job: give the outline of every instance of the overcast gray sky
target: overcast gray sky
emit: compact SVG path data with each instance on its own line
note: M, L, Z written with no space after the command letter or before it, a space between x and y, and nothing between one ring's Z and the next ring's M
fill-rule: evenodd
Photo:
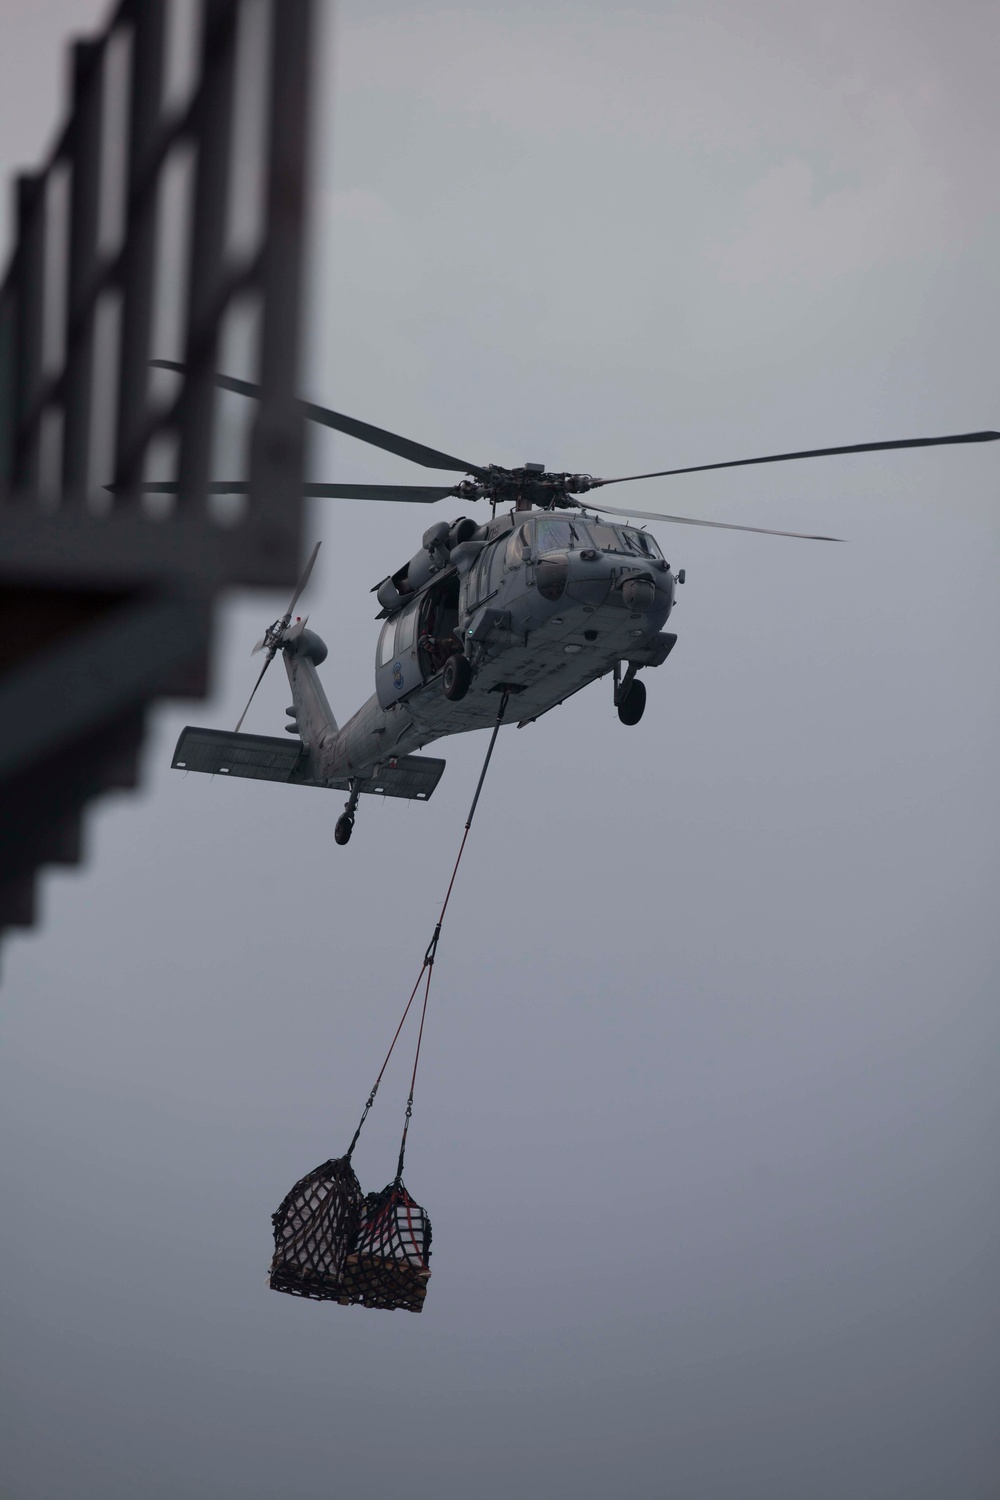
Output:
M153 716L142 795L105 801L91 819L86 871L46 876L40 927L5 944L3 1013L4 1500L359 1500L363 1497L691 1500L989 1500L998 1493L997 668L1000 452L989 447L846 458L635 485L642 507L847 537L842 547L665 526L651 528L688 578L673 623L680 637L637 729L622 728L602 683L524 731L503 731L440 952L406 1175L435 1222L434 1277L420 1318L298 1302L266 1290L271 1213L296 1177L345 1148L434 922L484 747L482 734L443 745L449 768L430 806L363 805L349 850L333 845L338 794L177 775L168 760L184 723L233 725L254 678L248 650L284 600L240 595L220 609L214 698ZM998 426L997 7L982 3L743 3L422 5L345 0L321 41L322 106L306 390L315 399L472 459L620 473L800 448ZM436 512L328 501L311 519L325 546L306 602L331 651L322 676L342 721L370 691L376 630L369 587L410 555ZM103 16L102 4L6 0L0 11L0 166L34 164L54 132L66 36ZM406 1085L402 1065L388 1077L357 1158L366 1189L391 1177ZM324 438L313 454L319 478L419 478L389 455ZM258 694L248 728L278 733L288 689L277 667Z

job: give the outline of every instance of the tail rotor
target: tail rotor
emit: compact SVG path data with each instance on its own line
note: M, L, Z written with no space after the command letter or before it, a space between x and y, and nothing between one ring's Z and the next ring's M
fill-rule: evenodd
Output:
M308 583L321 543L317 542L310 555L285 614L271 626L253 648L252 656L266 649L267 654L251 694L236 726L236 732L239 732L262 680L267 670L281 646L301 634L309 616L293 619L293 612L300 596Z

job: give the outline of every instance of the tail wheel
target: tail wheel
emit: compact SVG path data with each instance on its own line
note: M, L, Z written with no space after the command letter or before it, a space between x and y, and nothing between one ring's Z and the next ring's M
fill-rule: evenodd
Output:
M462 654L454 654L446 660L442 674L442 689L445 697L452 701L457 701L465 697L470 687L472 676L471 662Z
M646 691L645 684L635 678L631 683L618 704L618 717L623 724L631 726L637 724L642 718L646 703Z
M345 813L339 817L335 826L334 837L337 844L342 846L347 844L350 840L354 824L354 818Z

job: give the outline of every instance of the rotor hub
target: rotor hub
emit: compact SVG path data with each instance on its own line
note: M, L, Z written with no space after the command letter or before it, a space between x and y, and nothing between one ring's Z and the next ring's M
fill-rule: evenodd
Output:
M472 500L487 499L495 507L511 505L516 512L537 509L569 508L577 503L571 496L597 487L603 482L591 475L560 472L547 472L541 464L526 464L520 468L508 469L495 465L488 465L483 481L468 479L455 486L454 493L463 499Z

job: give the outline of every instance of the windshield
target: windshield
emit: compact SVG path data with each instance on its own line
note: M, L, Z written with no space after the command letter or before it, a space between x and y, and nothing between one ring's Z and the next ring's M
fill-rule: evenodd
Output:
M632 528L620 528L622 537L627 547L631 550L641 555L657 559L661 556L660 551L654 538L644 531Z
M581 534L576 524L565 518L543 517L534 521L535 545L538 554L559 550L566 550L579 545L581 540Z
M614 526L610 524L588 519L587 528L593 545L600 550L631 554L645 558L658 559L661 555L654 539L647 533L634 528Z

